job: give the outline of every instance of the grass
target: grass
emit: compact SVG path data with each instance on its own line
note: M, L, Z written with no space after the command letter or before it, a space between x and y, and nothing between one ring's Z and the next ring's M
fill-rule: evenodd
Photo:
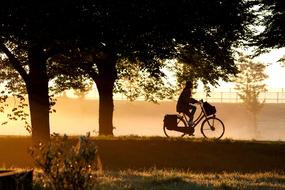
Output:
M223 190L240 189L244 190L246 189L257 190L285 189L285 142L257 141L239 141L228 139L218 141L195 138L181 139L180 138L172 139L157 137L123 136L119 137L93 137L98 147L99 153L103 166L103 172L97 176L98 190L138 190L149 189L147 190L200 189L206 190L215 189ZM30 138L24 137L13 137L0 137L0 152L5 153L0 156L0 167L5 168L33 168L32 162L30 157L27 153L27 149L31 144ZM34 170L34 178L35 186L39 187L39 170ZM78 137L71 137L71 141L75 140Z
M254 172L277 171L285 171L285 156L281 156L285 154L285 142L245 141L235 141L230 139L219 141L200 139L179 139L181 138L172 139L155 137L151 138L141 138L137 137L127 138L108 138L95 139L99 149L99 154L102 159L104 168L114 170L122 170L130 168L135 170L140 169L146 169L154 167L158 169L168 169L191 170L197 172Z
M128 169L139 170L143 170L152 168L163 169L175 169L187 171L189 170L197 172L264 172L275 172L285 171L285 143L276 141L239 141L228 139L218 141L195 138L190 138L186 139L176 138L172 139L160 137L148 137L126 136L120 137L92 137L97 145L104 170L124 170ZM21 168L34 167L33 162L30 156L27 152L28 147L32 145L29 137L9 137L0 137L0 150L1 154L0 161L0 167L17 167ZM74 143L77 137L72 137L71 140L74 138Z
M236 172L232 173L197 173L189 171L169 170L162 170L153 168L148 170L130 170L130 169L118 171L105 171L97 177L97 189L102 190L172 190L176 189L183 190L254 190L278 190L285 189L285 175L280 173L271 172L257 173L240 173ZM37 183L37 178L35 174L35 186Z

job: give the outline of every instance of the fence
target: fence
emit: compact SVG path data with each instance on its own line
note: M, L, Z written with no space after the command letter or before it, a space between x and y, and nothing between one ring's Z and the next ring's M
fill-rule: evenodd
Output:
M239 103L243 101L239 98L237 91L236 91L233 89L222 89L224 90L217 91L213 91L207 96L205 92L199 91L195 92L194 97L194 98L198 99L202 99L210 102L229 103ZM277 89L268 89L268 91L263 93L260 93L259 98L260 101L265 101L265 103L285 103L285 89L281 88Z

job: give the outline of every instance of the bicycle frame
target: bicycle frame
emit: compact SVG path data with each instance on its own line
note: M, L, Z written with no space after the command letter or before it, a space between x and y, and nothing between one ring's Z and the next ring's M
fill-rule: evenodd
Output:
M203 119L208 117L205 111L203 106L203 102L201 102L200 106L201 110L199 115L194 121L194 123L192 127L195 128ZM186 122L188 127L189 127L189 120L188 116L184 113L182 113L182 117L188 122ZM181 115L180 113L179 115Z

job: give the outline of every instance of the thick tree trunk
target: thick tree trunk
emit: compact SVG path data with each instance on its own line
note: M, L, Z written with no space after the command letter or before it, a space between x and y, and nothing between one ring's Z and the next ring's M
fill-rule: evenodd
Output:
M98 58L96 64L99 72L96 79L94 77L93 79L96 83L99 95L99 135L113 135L113 113L114 109L113 96L113 90L115 81L117 77L116 64L116 56L113 56L113 54L105 54L105 56Z
M114 82L112 85L111 81L101 81L97 84L99 95L99 135L113 135L113 113L114 109L113 98L113 86Z
M43 142L48 142L50 139L50 134L49 111L49 106L48 83L48 79L46 65L46 60L43 51L38 47L32 47L29 52L29 64L30 68L29 75L29 80L27 86L28 95L30 111L31 122L32 132L32 138L34 143Z

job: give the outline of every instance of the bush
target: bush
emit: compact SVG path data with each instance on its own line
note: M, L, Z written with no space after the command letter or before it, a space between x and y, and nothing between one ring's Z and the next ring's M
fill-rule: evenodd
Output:
M66 189L83 190L94 188L96 183L96 171L98 171L97 152L97 148L95 145L95 143L90 140L90 135L80 137L78 142L76 145L72 145L71 141L66 135L62 137L58 135L53 135L51 142L47 147L42 144L40 144L30 149L30 153L35 162L36 166L42 170L42 175L39 176L40 182L44 188L49 189L61 190Z

